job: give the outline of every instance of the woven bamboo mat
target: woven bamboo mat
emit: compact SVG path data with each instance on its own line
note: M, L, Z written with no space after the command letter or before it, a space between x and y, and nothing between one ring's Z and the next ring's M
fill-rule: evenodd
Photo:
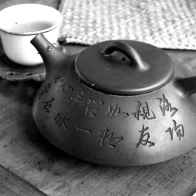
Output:
M196 0L62 0L59 9L63 16L63 22L61 27L59 40L67 43L90 44L106 40L117 39L129 39L143 41L154 45L161 48L178 49L196 49Z

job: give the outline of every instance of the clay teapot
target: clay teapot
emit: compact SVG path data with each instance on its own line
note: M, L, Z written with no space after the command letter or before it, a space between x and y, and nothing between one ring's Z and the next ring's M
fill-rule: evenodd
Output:
M165 161L183 154L190 150L196 146L196 131L195 131L196 119L196 77L192 75L190 71L173 60L162 50L149 44L141 42L128 40L122 40L104 41L88 47L78 54L71 55L65 54L48 42L41 33L31 41L42 57L46 67L46 78L36 96L33 107L33 116L37 126L46 139L67 153L84 160L95 163L106 165L124 166L147 165Z

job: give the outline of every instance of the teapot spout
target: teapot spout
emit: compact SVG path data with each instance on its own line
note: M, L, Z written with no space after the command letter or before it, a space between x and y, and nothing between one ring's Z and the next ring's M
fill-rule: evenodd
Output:
M61 67L67 62L65 62L68 57L68 56L59 49L55 47L47 40L43 34L38 34L38 35L34 37L31 41L32 44L37 50L41 56L43 60L46 67L46 72L55 72L56 74L57 70L59 72L60 67Z

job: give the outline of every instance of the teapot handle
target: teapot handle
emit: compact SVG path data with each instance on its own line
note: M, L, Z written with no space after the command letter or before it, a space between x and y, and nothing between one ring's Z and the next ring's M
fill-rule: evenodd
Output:
M178 88L182 91L185 96L190 96L195 93L196 93L196 76L191 76L193 77L184 78L180 78L176 80L176 84Z
M141 71L144 71L148 69L149 68L148 64L144 62L138 53L133 47L126 43L122 41L113 41L104 48L102 52L102 55L106 56L110 55L115 51L121 52L123 54L129 58L129 59L133 64L133 68L137 69Z

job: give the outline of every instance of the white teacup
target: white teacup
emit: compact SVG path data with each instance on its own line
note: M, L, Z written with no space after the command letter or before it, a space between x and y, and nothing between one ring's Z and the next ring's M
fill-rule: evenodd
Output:
M3 48L6 55L10 59L16 63L24 65L31 66L43 63L43 61L41 57L38 53L36 49L34 48L30 42L38 33L43 33L46 38L52 43L56 43L58 38L59 30L60 25L62 21L62 17L61 13L57 10L51 7L39 4L21 4L8 7L0 11L0 32Z

